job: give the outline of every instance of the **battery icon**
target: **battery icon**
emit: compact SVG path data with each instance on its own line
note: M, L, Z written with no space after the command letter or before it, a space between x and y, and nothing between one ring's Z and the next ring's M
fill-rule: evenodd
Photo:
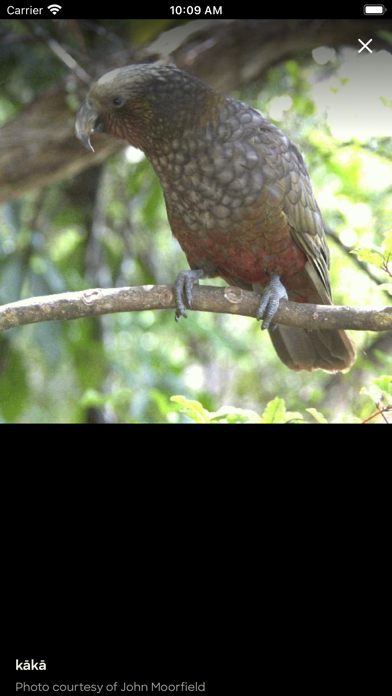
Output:
M387 10L387 9L384 5L380 4L373 4L369 5L364 5L363 10L364 14L367 15L383 15Z

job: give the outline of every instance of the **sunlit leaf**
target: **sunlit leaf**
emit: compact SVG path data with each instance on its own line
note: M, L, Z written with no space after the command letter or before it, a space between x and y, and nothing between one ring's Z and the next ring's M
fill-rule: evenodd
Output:
M307 408L306 411L312 415L318 423L327 424L328 420L324 417L324 415L315 408L311 407L313 408Z
M381 390L382 394L390 404L392 396L392 375L382 375L379 377L374 378L372 383Z
M392 283L383 283L376 287L379 290L387 291L392 297Z
M180 410L195 422L198 423L210 423L210 416L208 411L203 407L201 403L195 400L190 400L185 397L181 395L175 395L177 396L172 396L170 400L178 404L182 407Z
M262 420L259 414L254 411L247 409L242 409L240 408L223 406L216 412L210 413L211 420L217 420L220 422L226 421L228 423L261 423Z
M277 397L268 403L262 415L262 423L266 424L279 423L286 423L286 414L285 401L281 398Z
M376 267L382 269L384 261L383 255L379 252L370 250L364 247L358 247L355 249L350 251L350 253L357 256L360 260L370 264Z
M374 378L369 386L364 386L359 393L369 396L373 400L376 405L380 405L382 402L388 405L392 404L392 375L382 375L379 377Z
M392 254L392 230L388 231L385 237L383 242L383 246L385 250L386 253L391 254Z

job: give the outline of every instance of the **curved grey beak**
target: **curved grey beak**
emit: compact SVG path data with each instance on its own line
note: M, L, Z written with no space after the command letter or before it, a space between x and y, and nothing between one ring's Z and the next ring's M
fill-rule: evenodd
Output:
M84 101L77 114L75 125L75 130L77 138L79 139L86 148L95 153L95 151L90 141L90 138L93 133L97 131L97 124L99 116L98 112L94 107L88 106L87 101Z

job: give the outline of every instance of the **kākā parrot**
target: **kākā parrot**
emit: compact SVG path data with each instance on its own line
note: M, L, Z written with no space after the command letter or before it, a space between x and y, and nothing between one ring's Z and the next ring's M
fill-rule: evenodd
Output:
M263 328L269 328L271 339L280 359L292 370L321 369L332 372L349 369L355 359L355 344L345 331L309 330L274 324L272 320L282 297L297 302L332 304L329 271L330 258L322 219L302 155L288 137L247 103L222 95L198 79L174 67L154 64L136 64L111 71L99 79L91 88L76 117L76 134L83 144L93 151L89 137L95 132L102 131L124 140L143 151L153 166L162 186L171 229L185 253L191 270L180 273L175 283L177 311L176 318L186 316L184 297L191 307L193 284L204 278L221 277L229 284L258 292L262 295L257 318L263 320Z

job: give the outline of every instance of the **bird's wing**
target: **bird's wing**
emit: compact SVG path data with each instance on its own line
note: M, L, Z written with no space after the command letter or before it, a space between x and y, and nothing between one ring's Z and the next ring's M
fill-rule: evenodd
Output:
M327 303L331 303L331 293L329 273L330 258L321 214L315 198L308 172L302 156L297 147L275 126L264 120L260 128L260 145L267 163L276 173L276 182L284 190L283 205L283 211L291 228L291 233L297 244L304 252L309 260L306 269L320 296Z

